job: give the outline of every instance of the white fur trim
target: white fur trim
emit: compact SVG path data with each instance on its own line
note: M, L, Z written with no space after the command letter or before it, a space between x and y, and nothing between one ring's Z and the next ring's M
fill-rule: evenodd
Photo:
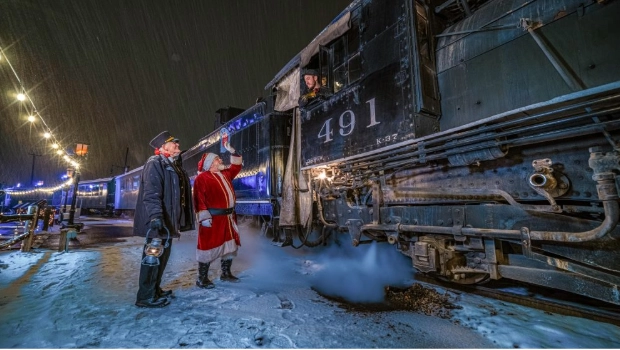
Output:
M212 153L208 153L205 159L201 170L204 171L208 171L210 168L213 161L216 157L219 157L216 154Z
M230 162L231 164L240 165L242 164L242 156L238 155L237 156L233 155L231 155Z
M196 258L198 262L205 263L209 263L214 261L221 257L226 256L224 255L236 253L238 247L235 240L228 240L223 244L217 247L213 248L209 250L202 250L196 249Z
M201 222L208 219L212 219L212 216L208 210L202 210L197 213L198 217L197 216L198 222Z

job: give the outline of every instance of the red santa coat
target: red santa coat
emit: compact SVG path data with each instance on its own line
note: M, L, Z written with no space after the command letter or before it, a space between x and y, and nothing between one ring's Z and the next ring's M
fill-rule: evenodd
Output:
M219 209L234 208L236 199L232 184L232 181L242 168L240 156L231 156L231 163L230 167L219 172L204 171L195 178L193 190L194 207L198 217L198 222L211 218L212 223L210 228L199 224L196 257L198 262L209 263L223 256L237 251L240 241L235 214L223 215L211 215L207 209Z

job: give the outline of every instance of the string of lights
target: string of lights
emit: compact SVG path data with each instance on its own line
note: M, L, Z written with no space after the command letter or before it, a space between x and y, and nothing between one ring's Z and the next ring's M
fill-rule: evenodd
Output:
M44 118L38 111L34 102L28 93L22 81L10 61L3 48L0 45L0 63L5 62L8 66L18 82L20 91L16 95L17 100L21 102L28 101L32 108L32 112L28 117L28 121L34 124L37 119L41 122L43 129L43 138L52 140L51 147L56 150L55 154L63 159L70 166L77 170L79 169L80 165L75 159L73 159L71 154L64 150L61 144L51 130ZM54 192L71 183L71 181L58 186L47 188L37 188L32 190L16 191L6 190L15 195L24 194L28 194L36 192Z
M6 189L5 191L13 196L26 195L28 195L36 193L53 193L63 188L63 187L71 185L73 183L73 179L71 179L57 186L45 188L41 187L28 190L22 190Z

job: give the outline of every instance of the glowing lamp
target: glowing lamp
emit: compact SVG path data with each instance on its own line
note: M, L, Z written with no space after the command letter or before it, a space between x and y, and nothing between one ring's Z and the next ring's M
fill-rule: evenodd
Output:
M142 265L151 266L158 266L160 263L159 258L163 253L165 249L169 246L168 239L170 238L170 234L168 229L164 227L167 232L167 237L166 244L162 245L162 238L153 238L149 244L148 240L148 236L151 230L147 230L144 252L145 255L141 263Z
M154 238L151 242L146 245L144 250L145 256L142 262L143 265L152 266L158 266L160 263L159 258L163 253L165 248L162 244L162 239L158 238Z
M79 156L85 156L88 152L88 144L81 143L77 143L76 145L75 154Z

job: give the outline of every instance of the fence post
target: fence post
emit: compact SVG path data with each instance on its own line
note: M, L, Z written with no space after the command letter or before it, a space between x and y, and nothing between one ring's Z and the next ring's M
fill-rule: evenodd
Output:
M42 231L48 231L50 226L51 208L48 206L46 206L44 210L43 222ZM52 221L52 225L53 227L53 223Z
M69 244L70 239L77 238L77 231L73 228L64 228L66 229L61 229L60 234L60 236L58 248L58 252L68 252Z
M21 252L29 252L31 248L35 230L37 226L39 213L39 209L37 205L28 206L28 210L27 214L32 214L33 216L31 220L26 221L25 226L29 233L22 243L21 248Z
M61 229L59 238L60 236L58 247L58 252L66 251L68 250L68 246L67 233L68 229Z

